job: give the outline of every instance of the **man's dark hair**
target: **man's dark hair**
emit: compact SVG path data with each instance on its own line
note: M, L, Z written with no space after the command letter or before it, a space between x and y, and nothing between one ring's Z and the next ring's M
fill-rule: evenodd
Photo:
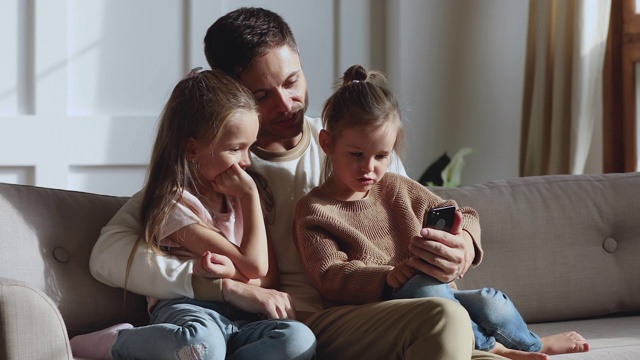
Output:
M294 51L298 51L296 41L290 28L281 16L271 11L262 8L250 7L242 7L223 16L210 26L204 39L204 51L207 60L212 69L219 69L236 77L249 68L255 59L264 55L273 48L277 48L287 45Z

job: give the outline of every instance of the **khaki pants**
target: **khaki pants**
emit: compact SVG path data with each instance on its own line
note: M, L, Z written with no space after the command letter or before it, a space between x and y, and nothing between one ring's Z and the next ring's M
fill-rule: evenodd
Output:
M415 299L393 300L355 306L341 306L328 309L312 315L304 321L316 335L318 359L384 359L425 359L462 360L505 359L500 356L473 350L474 340L469 317L464 308L451 300L436 298Z

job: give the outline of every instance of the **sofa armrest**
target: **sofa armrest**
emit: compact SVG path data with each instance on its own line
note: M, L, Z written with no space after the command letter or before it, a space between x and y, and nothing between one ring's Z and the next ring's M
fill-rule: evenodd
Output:
M21 281L0 277L0 337L0 358L7 359L73 359L64 321L55 304L41 291Z

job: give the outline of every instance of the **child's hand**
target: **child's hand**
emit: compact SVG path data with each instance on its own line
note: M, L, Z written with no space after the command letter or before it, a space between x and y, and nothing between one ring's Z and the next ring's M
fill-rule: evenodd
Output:
M397 265L388 273L386 281L388 285L394 289L397 289L401 287L410 279L415 275L415 270L410 264L410 260L406 260L401 263Z
M257 187L253 179L235 162L231 167L221 174L217 176L213 185L215 191L230 196L240 199L254 192L257 192Z
M194 268L194 274L207 278L235 278L237 270L231 260L226 256L206 251L201 257L197 259Z

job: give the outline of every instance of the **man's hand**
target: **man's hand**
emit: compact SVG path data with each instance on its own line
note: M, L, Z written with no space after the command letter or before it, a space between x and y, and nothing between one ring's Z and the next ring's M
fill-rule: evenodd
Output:
M291 319L295 319L295 311L292 305L292 298L286 293L271 289L267 289L252 285L243 283L228 279L224 279L222 284L223 290L223 295L225 302L230 304L239 309L249 312L262 314L269 319L287 318Z
M413 238L409 247L410 251L416 255L419 259L412 258L411 262L411 266L443 282L450 282L462 277L470 267L475 255L475 250L471 237L467 232L462 230L462 215L456 211L453 227L451 233L429 228L422 229L420 233L421 237L417 237Z

